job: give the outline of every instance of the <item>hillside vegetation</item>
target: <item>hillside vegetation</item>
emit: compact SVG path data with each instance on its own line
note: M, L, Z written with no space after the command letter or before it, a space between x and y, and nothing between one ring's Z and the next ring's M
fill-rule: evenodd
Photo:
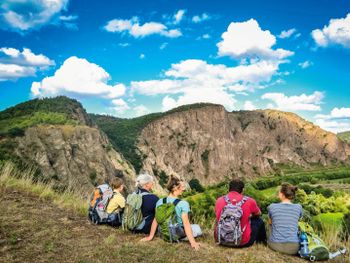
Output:
M337 134L338 137L345 142L349 143L350 145L350 131L345 131L347 132L342 132Z
M304 261L296 257L286 256L276 253L264 246L259 245L244 249L229 249L217 246L213 240L211 231L205 233L204 237L200 238L201 247L199 251L194 252L186 242L178 244L168 244L158 238L148 243L139 242L143 235L135 235L105 226L95 226L90 224L84 214L86 207L87 201L71 193L67 193L61 196L56 193L47 185L40 183L32 183L31 178L31 171L21 173L24 178L17 178L19 174L8 165L0 170L0 208L1 212L0 217L0 262L79 262L83 263L100 262L150 262L154 263L203 262L243 262L247 263L266 262L272 262L281 263L285 262L296 263Z

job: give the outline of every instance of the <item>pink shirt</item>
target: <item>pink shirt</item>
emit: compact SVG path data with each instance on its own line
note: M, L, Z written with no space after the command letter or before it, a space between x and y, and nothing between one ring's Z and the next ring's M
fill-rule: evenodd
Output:
M245 226L246 227L243 233L242 237L241 246L244 245L249 242L251 233L251 229L250 222L249 220L251 215L258 215L261 213L259 208L255 200L251 198L247 198L249 199L242 205L243 215L241 219L241 224L242 230ZM226 204L224 197L221 197L217 199L215 207L216 221L217 222L219 221L221 214L222 210ZM229 192L228 195L229 199L235 204L235 203L240 201L243 197L243 195L238 193L239 192L232 191L234 192Z

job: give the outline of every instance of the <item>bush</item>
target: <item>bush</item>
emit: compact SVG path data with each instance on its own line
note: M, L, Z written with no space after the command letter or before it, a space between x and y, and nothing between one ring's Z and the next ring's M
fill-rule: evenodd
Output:
M204 188L203 187L200 183L198 179L194 178L189 181L189 186L197 192L204 192Z

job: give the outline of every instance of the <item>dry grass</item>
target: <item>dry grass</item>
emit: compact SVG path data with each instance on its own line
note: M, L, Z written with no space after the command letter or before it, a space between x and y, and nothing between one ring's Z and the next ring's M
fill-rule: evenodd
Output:
M39 182L33 184L32 177L33 173L29 170L19 178L18 172L9 163L0 170L0 254L0 262L78 262L82 263L95 262L150 262L154 263L169 262L236 262L245 263L272 262L276 263L288 262L293 263L306 262L297 257L287 256L272 251L265 246L259 245L243 249L234 249L219 247L214 243L211 233L206 233L199 241L202 245L200 251L193 251L188 243L168 244L158 238L151 242L145 243L139 241L143 236L135 235L105 226L95 226L90 224L84 215L86 210L86 201L72 193L57 194L50 187ZM345 262L338 259L332 262Z

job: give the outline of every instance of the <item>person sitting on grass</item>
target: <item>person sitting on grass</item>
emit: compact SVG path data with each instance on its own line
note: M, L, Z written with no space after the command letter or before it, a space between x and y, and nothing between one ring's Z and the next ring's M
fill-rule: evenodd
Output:
M229 184L229 193L217 199L215 206L216 222L214 233L214 237L217 243L224 246L237 247L247 247L252 246L255 242L260 243L266 243L266 234L265 225L260 216L261 212L259 207L254 199L243 195L244 183L241 179L234 179Z
M121 225L122 221L121 222L122 214L123 210L125 206L125 199L123 195L121 194L124 188L124 186L123 181L119 178L114 178L110 183L111 188L112 186L113 192L113 196L110 200L107 207L106 211L109 215L108 218L107 223L111 225L111 226L118 227Z
M138 193L142 194L142 204L141 209L142 215L144 219L144 224L142 228L133 230L134 233L149 234L151 230L151 226L154 219L155 213L156 204L159 199L155 194L151 193L152 190L154 186L154 180L152 176L146 173L143 173L138 176L136 180L137 190Z
M269 223L271 226L271 232L268 241L268 245L272 250L280 252L286 254L294 255L298 253L299 247L298 226L298 222L302 215L302 206L299 204L293 204L292 201L294 198L298 187L292 185L288 183L283 183L280 188L278 196L281 201L280 203L274 203L268 206L268 211Z
M180 239L188 241L193 249L198 250L200 246L200 243L196 242L195 237L202 236L202 231L199 225L195 224L190 224L189 215L190 210L190 206L188 202L183 200L179 200L178 197L182 195L185 190L185 183L176 177L171 177L167 185L167 189L169 193L168 197L159 200L156 205L157 208L163 204L164 202L168 203L172 203L176 202L175 210L177 226L176 232ZM151 241L156 233L158 224L155 218L152 224L151 231L148 237L143 238L141 241Z

